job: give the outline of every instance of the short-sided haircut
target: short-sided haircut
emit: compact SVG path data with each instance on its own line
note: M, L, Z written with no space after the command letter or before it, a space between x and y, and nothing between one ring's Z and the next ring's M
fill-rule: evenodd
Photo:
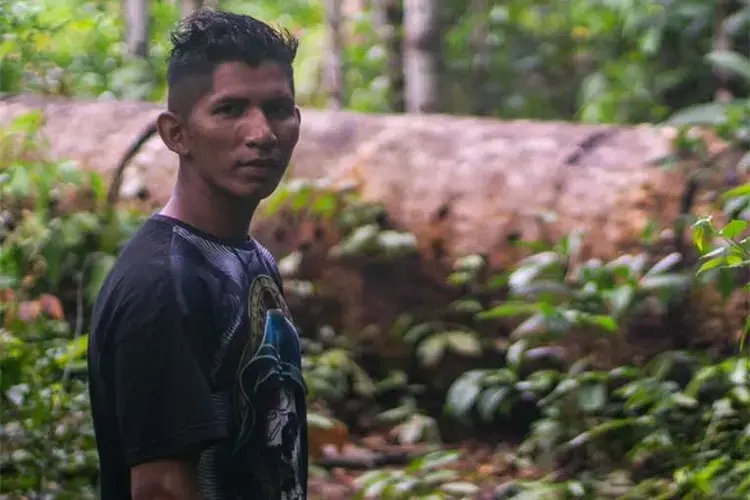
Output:
M182 20L171 35L173 47L167 59L168 109L184 116L188 115L197 101L211 90L212 77L216 67L225 62L243 62L253 67L269 61L279 64L288 74L291 88L294 93L294 80L292 64L296 56L299 42L287 29L275 29L263 22L250 16L210 9L201 9Z

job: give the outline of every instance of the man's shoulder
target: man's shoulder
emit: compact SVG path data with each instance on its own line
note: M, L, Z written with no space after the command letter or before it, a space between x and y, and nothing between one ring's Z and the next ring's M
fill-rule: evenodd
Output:
M254 244L258 251L260 258L266 267L268 267L273 274L278 274L277 262L275 258L271 252L261 243L256 239L254 239Z
M114 264L99 293L99 300L101 304L115 305L121 302L126 302L132 305L148 303L148 301L167 296L175 299L175 289L178 283L183 288L194 288L190 274L191 266L177 265L173 257L173 227L159 219L149 218L126 244Z

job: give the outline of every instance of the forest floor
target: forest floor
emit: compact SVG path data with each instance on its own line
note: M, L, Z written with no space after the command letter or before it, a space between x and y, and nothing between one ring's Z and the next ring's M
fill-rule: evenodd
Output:
M530 469L519 469L508 459L512 456L513 444L500 442L495 444L474 440L465 441L459 445L447 444L441 448L445 451L452 450L461 451L461 459L444 467L458 472L458 481L466 481L480 487L483 493L475 498L491 500L497 488L514 479L529 479L541 477L538 472ZM377 467L371 469L361 466L354 468L321 466L312 464L309 482L309 497L314 500L348 500L356 497L358 491L357 478L369 470L403 470L405 464ZM351 457L353 462L366 455L395 456L401 452L405 455L418 455L429 450L422 445L409 446L390 444L386 436L375 434L355 440L342 451L341 458ZM318 463L326 463L325 459Z

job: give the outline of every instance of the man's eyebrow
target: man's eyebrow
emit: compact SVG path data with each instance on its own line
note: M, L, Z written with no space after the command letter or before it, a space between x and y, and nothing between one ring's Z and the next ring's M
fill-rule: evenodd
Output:
M210 100L212 105L232 103L246 103L254 100L247 96L235 93L228 93L215 96ZM262 103L293 103L295 100L293 96L286 92L277 92L269 95L257 100Z

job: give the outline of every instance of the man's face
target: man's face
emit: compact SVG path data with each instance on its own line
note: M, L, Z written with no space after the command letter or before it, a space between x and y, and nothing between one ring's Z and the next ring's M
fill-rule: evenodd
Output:
M269 62L253 67L241 62L227 62L218 66L213 74L211 91L197 101L182 127L183 155L185 167L193 169L210 185L239 198L260 200L270 195L278 185L287 167L299 137L300 114L295 102L287 73L277 63Z

